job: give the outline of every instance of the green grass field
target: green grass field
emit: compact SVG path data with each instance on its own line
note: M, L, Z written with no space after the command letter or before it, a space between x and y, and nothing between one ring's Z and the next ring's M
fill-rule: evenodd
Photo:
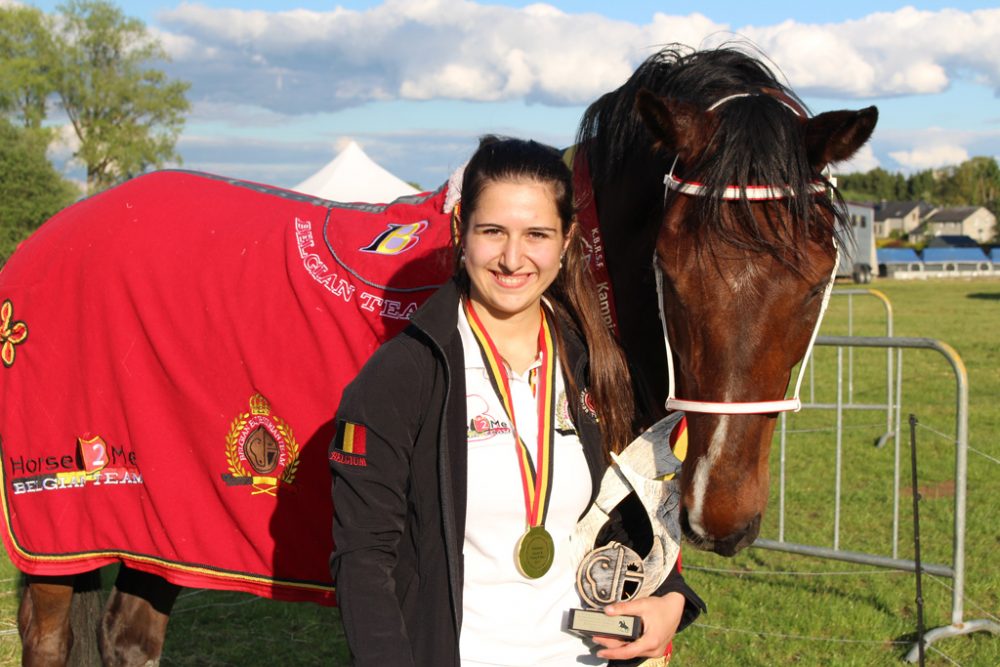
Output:
M915 579L913 574L755 549L728 560L689 549L684 553L689 579L709 603L710 613L678 640L676 665L768 665L787 663L810 665L856 665L895 664L908 651L916 629ZM1000 280L953 280L922 282L882 281L873 286L887 294L894 307L896 336L933 338L952 344L967 365L970 391L968 494L964 619L997 619L1000 614L1000 572L995 559L1000 540L996 519L1000 510L1000 410L995 399L999 394ZM921 423L917 430L922 556L925 563L951 564L954 502L955 375L945 358L933 351L907 350L903 356L903 434L899 558L913 559L912 522L907 415L913 412ZM884 555L891 554L893 443L877 450L872 443L886 428L882 412L847 412L842 446L843 466L840 548ZM785 540L813 545L833 547L835 450L834 412L807 410L788 418ZM927 665L1000 665L1000 637L978 634L941 641L929 649ZM854 401L885 402L885 350L854 350ZM951 580L924 576L925 624L930 628L951 622ZM853 297L855 335L884 336L885 318L881 303L869 297ZM836 350L818 347L816 361L817 401L834 402ZM822 334L847 335L847 297L834 297ZM762 536L777 538L777 446L773 452L771 503Z
M688 579L709 604L710 612L677 639L673 665L890 665L899 663L915 636L916 617L914 574L755 549L727 559L687 549L684 558ZM888 295L895 310L895 335L934 338L952 344L967 365L970 387L970 440L966 553L965 620L1000 617L1000 530L997 519L1000 511L1000 280L958 280L921 282L882 281L873 286ZM276 603L240 594L186 590L178 600L170 627L162 665L337 665L348 663L336 611L313 606ZM925 562L950 564L954 500L955 379L947 362L935 352L913 350L903 353L903 426L909 412L917 415L922 556ZM890 556L893 446L875 448L872 443L886 429L883 412L849 412L845 417L840 548ZM833 412L807 409L788 418L785 540L832 547L835 446ZM1000 638L981 633L942 641L929 650L927 665L1000 666ZM0 665L19 665L19 642L16 634L17 574L5 560L0 576L5 583L0 608ZM883 402L885 395L885 351L854 351L853 394L855 402ZM951 580L924 576L925 623L930 628L951 622ZM903 441L899 558L913 558L908 439ZM885 320L881 304L868 297L853 297L854 335L884 335ZM836 351L819 347L816 360L816 400L834 400ZM834 298L822 333L847 334L847 297ZM777 446L772 459L772 499L762 536L777 537Z

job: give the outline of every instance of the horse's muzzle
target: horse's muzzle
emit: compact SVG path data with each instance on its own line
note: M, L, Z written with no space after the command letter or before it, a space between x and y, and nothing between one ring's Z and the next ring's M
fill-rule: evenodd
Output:
M755 541L759 534L761 521L761 515L757 514L744 528L720 539L699 535L693 531L688 520L686 508L681 508L679 521L682 532L686 540L696 548L705 551L710 551L725 557L732 557Z

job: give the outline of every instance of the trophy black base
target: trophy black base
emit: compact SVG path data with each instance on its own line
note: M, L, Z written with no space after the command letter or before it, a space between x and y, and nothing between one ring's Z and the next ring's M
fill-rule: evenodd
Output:
M629 641L633 641L641 636L643 630L641 617L632 615L610 616L599 610L570 609L568 627L570 631L590 636L596 635L612 637Z

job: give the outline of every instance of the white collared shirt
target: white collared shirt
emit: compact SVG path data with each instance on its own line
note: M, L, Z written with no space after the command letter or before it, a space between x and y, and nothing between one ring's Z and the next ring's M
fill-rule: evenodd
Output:
M591 497L591 477L583 450L570 419L561 368L556 374L556 420L553 447L553 485L545 527L553 537L556 551L552 568L539 579L528 579L519 573L515 564L517 542L526 530L524 498L512 427L500 400L492 386L479 347L460 304L458 326L464 348L467 398L468 481L464 561L463 619L460 646L463 667L506 665L560 666L606 664L594 656L581 638L565 631L567 610L581 607L575 587L576 567L569 557L569 537ZM540 367L540 359L521 376L506 366L518 432L534 462L536 456L538 420L536 400L529 382L531 368Z

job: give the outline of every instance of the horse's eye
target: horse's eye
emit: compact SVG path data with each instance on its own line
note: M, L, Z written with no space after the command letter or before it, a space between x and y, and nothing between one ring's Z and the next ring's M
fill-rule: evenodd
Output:
M815 284L813 286L809 291L806 297L806 301L810 302L817 298L821 298L825 291L829 283L828 279Z

